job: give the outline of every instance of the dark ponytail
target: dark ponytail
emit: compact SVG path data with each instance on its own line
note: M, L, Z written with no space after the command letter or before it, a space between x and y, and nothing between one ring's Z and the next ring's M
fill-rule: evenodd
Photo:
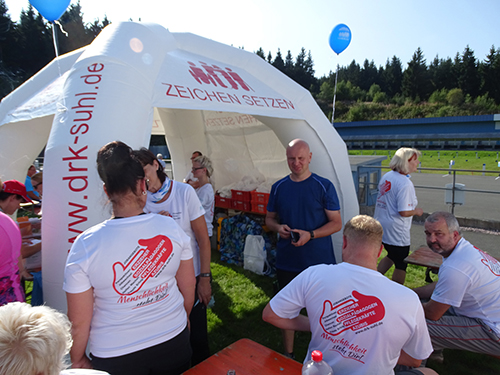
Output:
M109 196L125 194L131 191L135 194L137 186L137 181L144 178L145 175L141 163L133 156L131 147L120 141L115 141L107 144L98 151L97 160L97 167L100 178L104 183Z

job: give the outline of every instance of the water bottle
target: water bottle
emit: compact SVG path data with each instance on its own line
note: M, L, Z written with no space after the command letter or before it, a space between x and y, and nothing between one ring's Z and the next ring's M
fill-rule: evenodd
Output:
M314 350L311 355L312 359L308 361L303 365L302 370L302 375L333 375L333 371L329 364L323 360L323 356L322 352L318 350Z

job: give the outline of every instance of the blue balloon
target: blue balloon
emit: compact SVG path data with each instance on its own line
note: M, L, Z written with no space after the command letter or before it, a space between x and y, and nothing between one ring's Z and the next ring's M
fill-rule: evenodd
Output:
M39 13L46 19L51 22L59 19L65 11L69 5L71 0L30 0L31 5L38 10Z
M338 24L332 31L330 35L329 42L330 46L335 53L339 54L347 48L350 43L351 39L351 31L347 25L343 24Z

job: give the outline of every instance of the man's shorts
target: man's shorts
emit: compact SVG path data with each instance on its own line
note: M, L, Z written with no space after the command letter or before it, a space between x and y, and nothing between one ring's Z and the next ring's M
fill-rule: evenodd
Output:
M404 260L409 254L410 246L398 246L390 245L383 243L384 247L388 253L388 258L395 263L395 268L401 270L406 271L407 265Z

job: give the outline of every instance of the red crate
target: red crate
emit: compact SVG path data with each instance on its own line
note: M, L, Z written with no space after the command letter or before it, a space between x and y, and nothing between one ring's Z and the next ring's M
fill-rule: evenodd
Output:
M251 202L251 191L247 191L235 190L232 189L231 191L232 195L232 197L231 197L233 201L236 200L242 202Z
M251 191L251 195L252 199L251 200L252 204L257 203L255 204L260 203L266 205L268 204L270 194L261 192Z
M228 209L232 208L232 199L230 198L226 198L218 196L220 195L215 195L215 206L223 208L228 208Z
M232 208L236 210L245 211L250 211L251 209L251 203L232 199Z
M252 203L252 212L260 213L265 214L267 213L267 208L266 210L267 204L259 203Z

